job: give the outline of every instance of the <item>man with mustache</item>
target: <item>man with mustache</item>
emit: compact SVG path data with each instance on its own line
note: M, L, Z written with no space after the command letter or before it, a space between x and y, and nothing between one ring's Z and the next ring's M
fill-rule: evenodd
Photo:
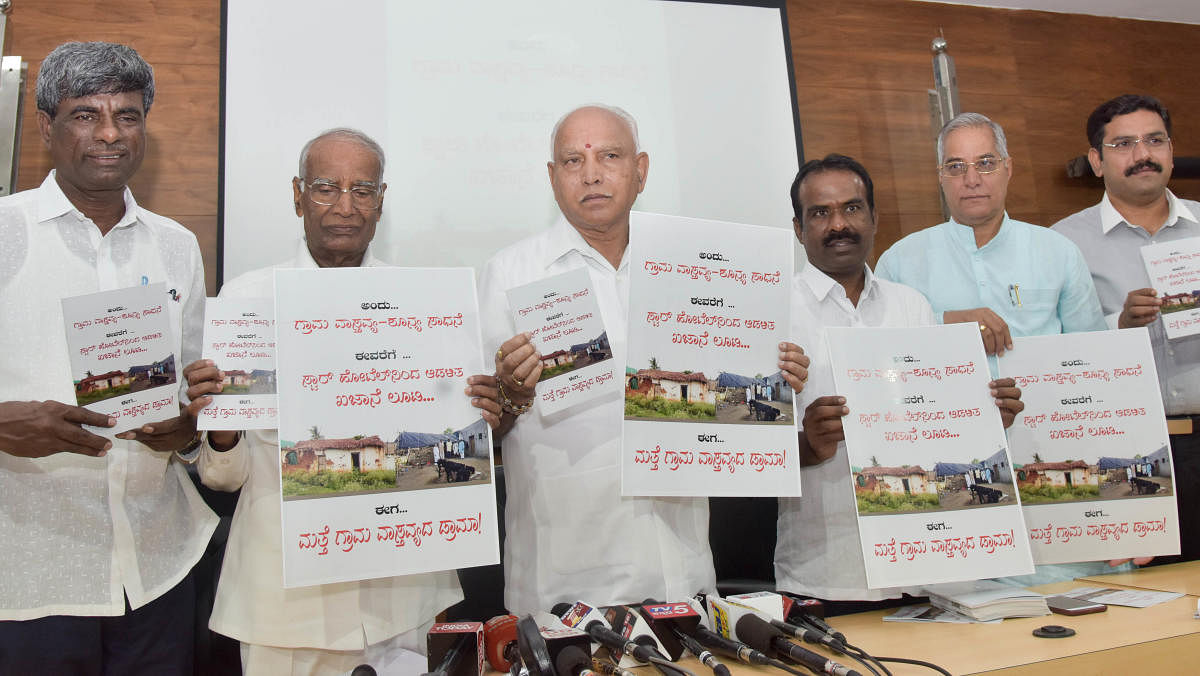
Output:
M55 168L37 188L0 198L0 314L6 323L0 339L0 521L3 572L0 595L0 674L191 674L193 665L194 591L192 568L203 554L218 521L199 496L175 454L195 446L195 402L171 420L148 424L110 440L85 430L82 426L112 427L115 420L76 406L61 308L62 298L162 282L176 365L199 357L205 292L201 255L194 235L179 224L140 207L127 186L145 157L147 116L155 97L153 69L130 46L100 42L58 45L42 62L37 76L37 127Z
M808 263L793 279L792 338L824 355L824 327L912 327L936 324L932 306L917 290L878 278L867 265L877 228L872 181L866 169L852 158L832 153L822 159L809 161L799 171L789 191L794 211L793 227L807 254ZM850 412L846 398L836 395L830 365L818 362L811 366L808 386L796 395L797 407L804 410L799 442L801 451L802 497L780 499L775 558L776 588L801 593L826 600L828 614L842 614L898 604L902 594L918 595L917 588L868 589L857 527L852 479L846 459L842 418ZM988 384L1006 428L1024 407L1013 379L1000 379Z
M646 598L680 599L715 588L715 573L708 537L708 500L704 498L621 497L619 470L623 399L620 391L548 416L531 409L541 368L540 356L527 335L516 333L504 291L580 267L588 271L617 364L625 357L629 284L628 247L631 210L649 175L649 156L639 148L636 121L625 111L611 106L587 105L568 112L554 127L547 171L561 216L551 228L499 251L486 265L479 284L485 347L496 350L496 382L474 381L472 393L491 399L493 389L504 404L501 418L485 416L503 438L506 483L505 604L516 614L550 609L557 602L583 600L596 604L637 603ZM798 384L806 377L807 357L794 345L781 354L781 369L791 369Z
M1101 104L1090 115L1085 126L1089 145L1088 158L1095 174L1103 179L1105 192L1099 203L1057 222L1052 228L1078 244L1088 263L1109 326L1121 328L1147 326L1149 331L1169 426L1180 518L1181 547L1183 559L1200 558L1200 335L1168 340L1159 313L1159 291L1153 288L1138 249L1150 244L1200 237L1200 203L1177 198L1167 187L1173 167L1171 119L1167 108L1154 97L1126 94Z
M914 287L928 298L940 323L976 322L987 353L1000 355L1012 347L1012 337L1105 329L1105 324L1088 270L1078 246L1049 229L1010 219L1005 211L1006 193L1013 169L1002 127L979 113L962 113L945 125L937 139L940 183L952 220L914 233L896 243L878 259L877 276Z

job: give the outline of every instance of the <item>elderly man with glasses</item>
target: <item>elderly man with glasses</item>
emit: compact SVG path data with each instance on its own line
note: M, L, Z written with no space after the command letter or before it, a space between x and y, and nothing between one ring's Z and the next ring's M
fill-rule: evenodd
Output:
M999 355L1012 348L1012 337L1106 329L1093 283L1078 246L1049 229L1010 219L1005 210L1007 187L1013 171L1002 127L979 113L962 113L943 127L937 141L940 183L952 220L904 237L881 256L875 271L880 278L914 287L927 297L941 323L976 322L987 353Z
M413 653L425 653L425 634L439 612L463 598L455 571L451 571L287 589L282 586L280 479L277 430L209 431L199 451L199 472L205 485L224 491L242 490L233 520L209 628L241 641L243 669L245 674L344 674L363 662L393 673L404 673L425 666ZM273 269L386 266L368 250L380 219L386 185L382 180L385 154L377 142L359 131L343 128L326 131L307 143L300 154L299 177L293 179L294 208L303 221L305 236L292 260L246 273L223 286L221 297L273 297ZM188 367L189 395L205 406L221 388L219 365L203 360Z
M1180 517L1181 551L1184 559L1200 559L1200 524L1195 523L1200 512L1200 334L1168 340L1160 318L1161 290L1153 288L1138 249L1146 245L1200 238L1200 202L1178 199L1167 187L1173 168L1171 117L1166 107L1154 97L1126 94L1099 105L1087 119L1088 157L1094 173L1103 179L1105 191L1099 203L1072 215L1055 224L1052 228L1077 243L1087 260L1109 326L1122 328L1148 326L1170 433Z

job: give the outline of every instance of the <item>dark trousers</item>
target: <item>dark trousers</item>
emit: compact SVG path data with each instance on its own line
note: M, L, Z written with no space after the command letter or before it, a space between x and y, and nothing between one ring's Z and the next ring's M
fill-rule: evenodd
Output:
M0 676L26 676L34 674L51 674L58 676L192 675L193 671L194 619L194 578L190 573L183 581L157 599L135 611L130 609L127 598L124 615L113 617L78 616L52 616L26 621L0 621Z
M1172 435L1170 439L1174 468L1173 484L1176 492L1179 515L1179 528L1181 543L1181 553L1180 560L1187 561L1200 559L1200 416L1193 416L1194 431L1188 435Z

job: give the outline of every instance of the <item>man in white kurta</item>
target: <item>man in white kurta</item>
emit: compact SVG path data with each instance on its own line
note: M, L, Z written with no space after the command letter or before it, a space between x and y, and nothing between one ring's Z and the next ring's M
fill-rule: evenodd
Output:
M174 454L195 440L194 411L107 439L80 426L112 426L108 417L77 407L60 303L64 298L162 282L176 365L198 357L205 291L201 255L194 235L177 223L138 206L127 186L145 156L147 116L155 95L152 68L128 46L99 42L61 44L44 59L37 81L37 126L55 167L39 187L0 199L0 375L0 537L5 543L0 556L0 673L192 673L194 598L190 572L204 552L218 519L200 498Z
M545 417L537 407L527 411L541 368L540 358L526 337L516 333L504 292L509 289L576 268L587 269L617 364L625 358L629 282L628 245L630 208L646 183L649 157L638 150L635 124L625 111L590 105L571 112L556 125L548 174L563 217L547 230L498 252L486 265L479 284L485 350L498 349L497 372L506 402L500 426L506 483L505 602L510 611L519 614L550 609L555 603L582 600L595 604L640 602L648 597L676 601L715 588L715 574L708 539L708 506L705 498L621 497L619 467L624 397L619 391Z
M850 157L832 155L804 164L792 185L795 230L807 253L808 263L793 279L792 338L815 355L807 386L796 395L797 411L803 411L800 438L802 497L780 499L775 558L776 588L832 601L879 601L918 591L904 588L868 589L858 531L854 492L841 421L854 403L837 396L825 340L824 327L914 327L937 323L930 304L917 290L876 277L865 263L872 249L877 224L871 179L865 168ZM990 383L1007 425L1021 407L1019 392L1008 379Z
M400 661L399 674L424 662L412 653L425 653L425 634L437 613L462 599L455 571L451 571L286 589L282 585L280 472L277 429L209 433L200 451L199 468L204 484L220 490L242 490L233 520L209 628L242 642L243 670L248 674L341 674L364 662L382 670ZM273 297L275 268L368 267L387 265L370 254L369 246L381 213L383 193L383 150L361 132L342 129L323 133L307 145L301 155L301 177L293 181L297 215L304 217L305 237L290 260L242 275L223 286L221 297L248 298ZM338 188L333 204L322 204L322 186ZM215 364L197 378L219 383ZM370 208L355 206L355 200L368 200Z

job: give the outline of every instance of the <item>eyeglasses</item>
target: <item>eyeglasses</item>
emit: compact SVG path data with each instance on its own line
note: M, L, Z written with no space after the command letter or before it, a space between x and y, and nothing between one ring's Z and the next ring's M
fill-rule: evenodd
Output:
M374 184L355 184L347 188L342 188L333 182L322 179L317 179L306 185L306 194L313 203L323 206L334 206L341 198L342 194L349 193L351 204L355 209L362 211L369 211L378 208L381 203L381 196L380 187Z
M992 157L985 157L973 162L967 162L958 160L946 162L938 167L940 175L947 177L957 177L965 175L970 167L974 167L979 174L989 174L998 171L1003 163L1003 159Z
M1144 143L1147 149L1151 151L1164 147L1170 142L1170 137L1163 133L1155 133L1146 136L1128 137L1120 137L1115 139L1110 143L1101 143L1102 146L1109 148L1118 153L1128 153L1132 151L1138 143Z

